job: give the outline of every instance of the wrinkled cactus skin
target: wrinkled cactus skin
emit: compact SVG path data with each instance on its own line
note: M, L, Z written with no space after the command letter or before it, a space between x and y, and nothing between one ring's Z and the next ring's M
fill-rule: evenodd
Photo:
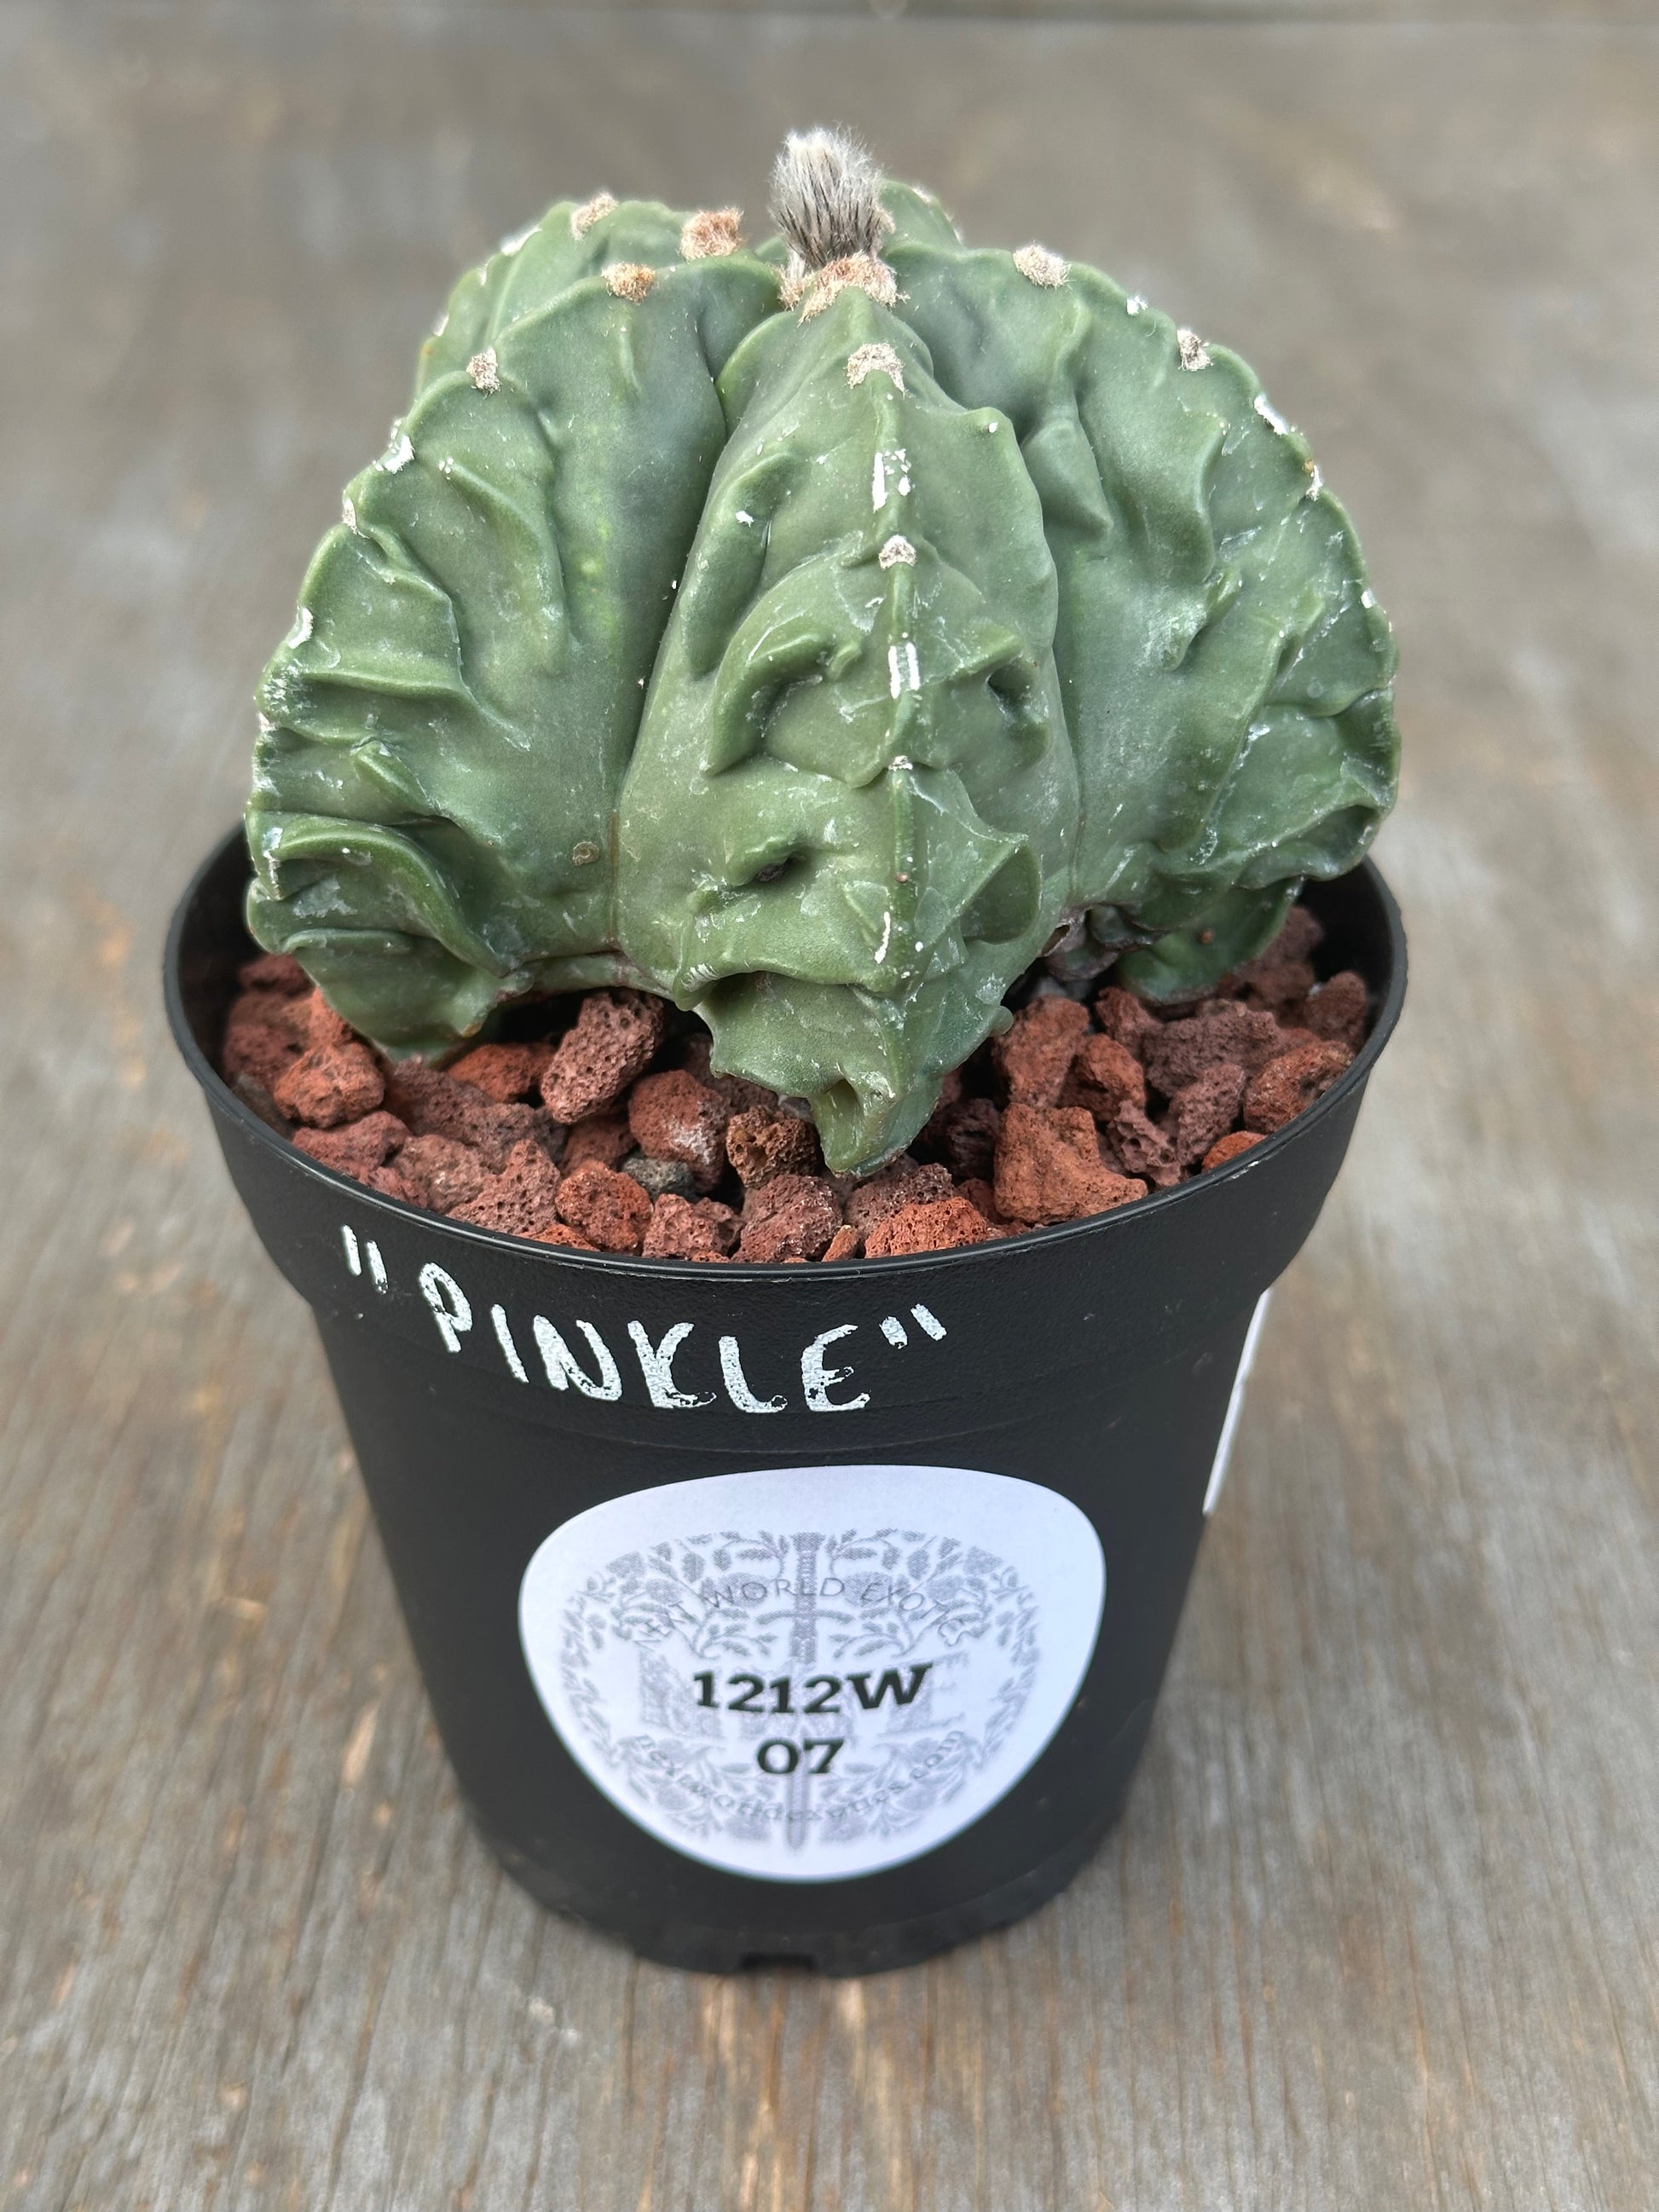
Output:
M256 868L249 922L261 944L294 952L349 1020L390 1048L441 1057L514 999L614 980L666 994L709 1022L716 1065L809 1100L833 1168L862 1171L909 1139L933 1107L941 1075L1005 1023L1003 995L1046 947L1060 975L1114 971L1153 998L1194 993L1267 944L1302 882L1354 866L1394 798L1393 644L1346 518L1246 368L1079 266L963 247L935 202L888 185L892 305L851 286L816 313L781 304L779 245L682 261L682 214L629 202L583 223L568 202L459 285L386 454L356 479L305 581L297 625L265 672L249 833ZM655 271L619 292L614 264Z
M1305 441L1273 413L1247 365L1218 345L1188 368L1174 325L1092 270L1073 265L1059 286L1030 283L1006 252L964 250L921 196L890 186L884 198L897 228L886 253L907 295L904 313L931 349L936 374L964 404L1000 407L1011 417L1040 501L1060 586L1055 653L1082 784L1073 902L1101 945L1157 940L1121 957L1118 972L1156 997L1202 988L1270 939L1300 881L1352 867L1394 799L1398 747L1389 690L1395 658L1387 619L1372 600L1352 526L1320 481Z
M622 938L641 968L709 1020L718 1061L810 1102L831 1158L902 1144L930 1111L939 1079L986 1035L1010 981L1039 954L1067 897L1078 786L1052 653L1057 599L1038 501L1004 421L992 410L963 409L930 375L927 350L896 315L853 288L813 321L773 319L744 341L720 380L730 434L667 631L621 802Z
M777 310L776 273L748 254L680 264L679 218L656 206L622 206L574 240L568 202L553 209L523 245L462 283L444 331L428 346L415 401L380 458L347 487L343 522L324 539L304 582L296 626L264 673L249 836L256 867L249 922L258 941L293 951L352 1024L390 1048L440 1053L477 1029L495 1006L531 993L629 978L615 927L614 814L647 681L726 431L714 374L747 329ZM614 296L601 270L648 249L659 272L644 299Z

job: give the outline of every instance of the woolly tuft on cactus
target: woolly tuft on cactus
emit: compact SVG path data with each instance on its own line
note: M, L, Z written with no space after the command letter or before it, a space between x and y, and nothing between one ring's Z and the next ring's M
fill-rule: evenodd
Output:
M942 1076L1006 1022L1004 994L1044 951L1062 978L1115 971L1153 999L1196 993L1267 943L1302 882L1353 866L1394 799L1393 645L1346 516L1244 363L1045 247L969 251L929 196L890 183L839 133L792 138L774 177L780 240L745 249L737 209L687 212L599 196L559 205L459 284L384 454L354 481L304 582L299 619L264 674L249 829L255 938L298 957L345 1018L387 1048L442 1058L523 997L614 981L666 995L708 1021L717 1066L809 1100L832 1168L864 1171L908 1141L932 1111Z

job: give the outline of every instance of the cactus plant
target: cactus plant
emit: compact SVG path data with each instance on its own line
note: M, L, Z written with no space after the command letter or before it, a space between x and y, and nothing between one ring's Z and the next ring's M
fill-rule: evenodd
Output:
M969 251L928 195L889 183L840 136L792 139L775 183L781 239L745 250L733 210L681 216L653 204L562 203L459 285L385 454L356 480L306 579L298 622L265 672L252 804L250 925L261 944L295 953L346 1018L388 1049L442 1057L516 999L623 981L696 1008L714 1031L714 1066L808 1099L833 1168L863 1170L908 1141L933 1109L942 1076L1004 1024L1008 989L1041 954L1062 977L1115 969L1151 998L1195 993L1266 945L1303 881L1352 867L1394 797L1393 646L1346 518L1245 365L1046 249Z

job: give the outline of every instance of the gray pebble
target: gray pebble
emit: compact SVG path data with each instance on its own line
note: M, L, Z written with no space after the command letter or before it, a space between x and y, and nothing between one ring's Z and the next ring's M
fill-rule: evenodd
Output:
M691 1168L683 1162L659 1160L637 1151L619 1162L619 1171L636 1181L653 1199L669 1192L690 1200L698 1194Z

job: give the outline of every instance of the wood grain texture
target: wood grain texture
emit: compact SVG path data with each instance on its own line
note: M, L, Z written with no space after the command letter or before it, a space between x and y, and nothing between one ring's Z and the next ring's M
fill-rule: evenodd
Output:
M482 0L493 12L537 16L552 14L579 17L720 15L806 20L983 21L1022 24L1052 22L1127 24L1188 22L1231 24L1285 21L1334 27L1404 21L1417 25L1505 22L1645 26L1653 21L1652 0L1504 0L1501 8L1492 0ZM362 23L383 18L406 21L411 15L459 11L467 0L218 0L215 13L276 10L291 19L303 15ZM173 15L187 22L202 14L201 0L144 0L151 18ZM106 0L58 0L59 13L100 11Z
M50 10L15 3L0 14L0 745L7 1219L0 1314L0 2208L506 2212L1322 2212L1334 2206L1640 2212L1659 2171L1655 1313L1659 1296L1659 791L1653 705L1659 684L1659 42L1650 30L974 26L563 17L517 9ZM307 1317L254 1248L161 1024L155 970L170 900L242 797L254 678L344 478L377 447L452 271L555 193L599 185L753 204L784 126L843 116L987 239L1041 239L1093 260L1255 362L1353 509L1403 642L1407 793L1381 849L1413 934L1414 990L1335 1199L1274 1304L1236 1455L1126 1822L1066 1896L1007 1936L869 1984L678 1977L538 1913L470 1835L439 1753Z

